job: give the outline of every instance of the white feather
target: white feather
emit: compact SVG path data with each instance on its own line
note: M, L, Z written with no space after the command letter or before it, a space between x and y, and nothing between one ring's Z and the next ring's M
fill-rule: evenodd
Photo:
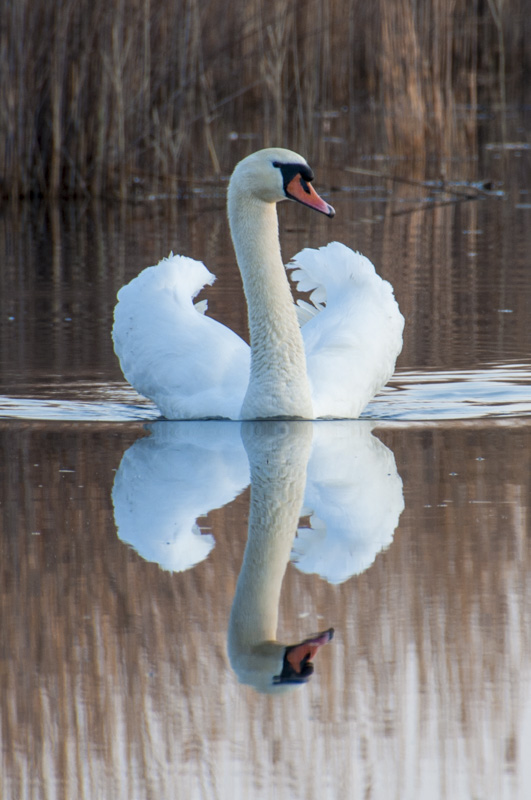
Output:
M198 419L210 417L238 418L249 377L250 350L248 345L230 329L205 315L206 306L203 301L194 305L192 300L204 286L216 280L201 262L182 256L171 256L154 267L147 268L136 278L120 290L114 316L113 339L125 378L141 393L154 401L167 419Z
M319 249L306 249L294 257L290 266L293 270L291 276L300 291L311 292L312 305L306 303L301 309L306 317L302 330L315 417L357 418L372 397L385 385L393 373L397 356L401 352L404 320L394 297L392 286L378 275L369 259L340 243L334 242Z

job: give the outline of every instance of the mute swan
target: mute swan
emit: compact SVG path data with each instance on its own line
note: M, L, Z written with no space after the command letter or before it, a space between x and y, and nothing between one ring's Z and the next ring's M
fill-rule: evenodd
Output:
M301 291L311 292L309 303L294 304L280 252L276 203L290 198L331 217L336 213L312 188L313 173L304 158L292 151L271 147L248 156L236 166L228 186L228 214L230 229L247 301L251 348L231 330L205 315L206 302L192 303L199 290L216 279L201 262L182 256L172 256L147 269L120 290L114 316L113 339L125 378L142 394L153 400L167 419L219 418L252 419L279 417L312 418L355 418L391 376L402 345L403 320L389 283L381 279L368 259L336 241L318 250L305 249L293 259L293 277Z

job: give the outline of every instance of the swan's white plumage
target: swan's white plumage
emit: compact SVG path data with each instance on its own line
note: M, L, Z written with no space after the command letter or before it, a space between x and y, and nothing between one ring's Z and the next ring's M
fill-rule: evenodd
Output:
M286 198L278 163L307 165L300 155L279 148L257 152L238 164L229 185L229 220L248 304L253 356L248 345L231 330L206 315L206 301L193 305L196 294L216 279L201 262L182 256L173 256L146 270L119 291L113 330L114 345L126 379L142 394L153 400L167 419L196 419L222 416L233 419L280 416L357 418L370 400L391 377L402 343L403 320L389 283L381 279L368 259L336 241L318 250L305 249L293 259L293 277L301 291L311 291L310 302L294 306L280 254L277 219L274 203ZM302 338L296 318L302 326Z
M291 265L294 269L291 275L299 291L310 292L311 304L300 303L303 313L299 312L315 417L357 418L372 398L392 376L397 358L401 350L404 321L393 294L392 286L378 276L369 259L337 241L318 249L306 249L294 257Z
M172 256L147 269L119 291L113 330L114 343L125 377L139 392L155 402L163 415L169 419L186 419L214 417L238 418L249 377L250 348L235 332L206 315L206 302L193 304L194 299L203 286L212 284L215 278L201 262L182 256Z

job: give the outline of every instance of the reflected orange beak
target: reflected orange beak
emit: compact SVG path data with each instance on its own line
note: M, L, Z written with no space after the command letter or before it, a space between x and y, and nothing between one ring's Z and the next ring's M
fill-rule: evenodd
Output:
M334 217L335 213L334 208L322 199L308 182L304 180L300 174L297 174L287 185L285 189L287 196L305 205L330 217Z
M320 648L331 640L333 636L333 629L328 629L315 637L307 639L303 642L288 649L286 656L289 663L296 673L299 674L306 668L311 665L312 660Z
M299 684L306 683L310 678L313 673L314 668L311 660L315 655L321 646L329 642L333 638L334 628L329 629L307 639L298 645L288 646L285 651L284 655L282 671L280 675L274 676L273 681L274 684Z

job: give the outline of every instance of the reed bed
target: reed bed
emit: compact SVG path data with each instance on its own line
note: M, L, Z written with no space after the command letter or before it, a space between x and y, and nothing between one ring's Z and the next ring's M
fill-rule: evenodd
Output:
M488 106L498 115L500 139L505 136L506 104L523 102L531 69L531 24L524 0L428 0L424 4L408 0L244 0L111 0L4 0L0 25L0 196L91 195L125 198L148 192L176 192L184 180L223 173L247 150L278 143L299 149L312 158L333 161L362 147L393 155L444 158L456 151L474 155L478 145L478 108Z

